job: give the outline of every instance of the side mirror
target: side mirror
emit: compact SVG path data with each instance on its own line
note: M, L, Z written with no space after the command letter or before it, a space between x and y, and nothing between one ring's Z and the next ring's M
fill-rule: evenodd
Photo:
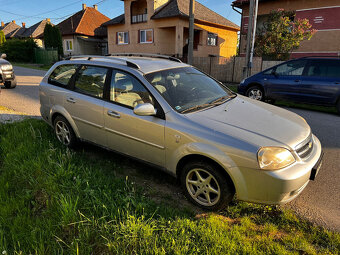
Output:
M1 58L4 59L8 58L7 57L7 56L4 52L2 55L1 53Z
M140 104L135 107L133 111L136 115L143 116L151 116L156 114L156 111L153 105L149 103L143 103L145 104Z

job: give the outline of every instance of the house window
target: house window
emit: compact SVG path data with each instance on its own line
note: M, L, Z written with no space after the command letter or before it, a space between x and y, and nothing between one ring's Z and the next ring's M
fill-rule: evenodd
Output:
M208 36L207 45L212 46L217 46L217 42L218 36L217 34L208 32Z
M129 42L129 33L127 32L118 32L117 35L117 44L121 45L124 44L128 44Z
M140 43L153 43L153 31L152 29L149 29L145 30L140 30Z
M66 47L66 51L73 51L73 40L65 40Z

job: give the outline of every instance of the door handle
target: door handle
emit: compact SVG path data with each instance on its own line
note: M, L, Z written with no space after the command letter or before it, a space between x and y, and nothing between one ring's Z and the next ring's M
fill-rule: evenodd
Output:
M116 118L120 118L121 117L119 113L118 113L114 111L111 110L107 111L107 114L112 117Z
M71 98L67 98L67 102L74 103L76 103L76 100L75 99L70 97Z
M295 82L300 82L300 80L295 80Z

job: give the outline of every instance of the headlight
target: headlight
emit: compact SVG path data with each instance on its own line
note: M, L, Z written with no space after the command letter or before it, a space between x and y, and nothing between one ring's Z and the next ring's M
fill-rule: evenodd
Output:
M12 70L12 65L8 64L4 65L1 65L1 69L5 71L10 70Z
M295 158L294 157L290 151L284 148L278 147L262 147L258 152L258 160L260 168L266 170L277 170L288 166L294 163L295 162Z
M245 82L245 79L244 79L239 83L242 84Z

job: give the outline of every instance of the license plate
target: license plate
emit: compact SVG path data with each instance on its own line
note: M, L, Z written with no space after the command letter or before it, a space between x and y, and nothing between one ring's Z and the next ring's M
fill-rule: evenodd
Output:
M321 152L321 155L318 161L312 169L310 177L310 180L315 180L315 178L317 175L322 165L323 152L322 154Z

